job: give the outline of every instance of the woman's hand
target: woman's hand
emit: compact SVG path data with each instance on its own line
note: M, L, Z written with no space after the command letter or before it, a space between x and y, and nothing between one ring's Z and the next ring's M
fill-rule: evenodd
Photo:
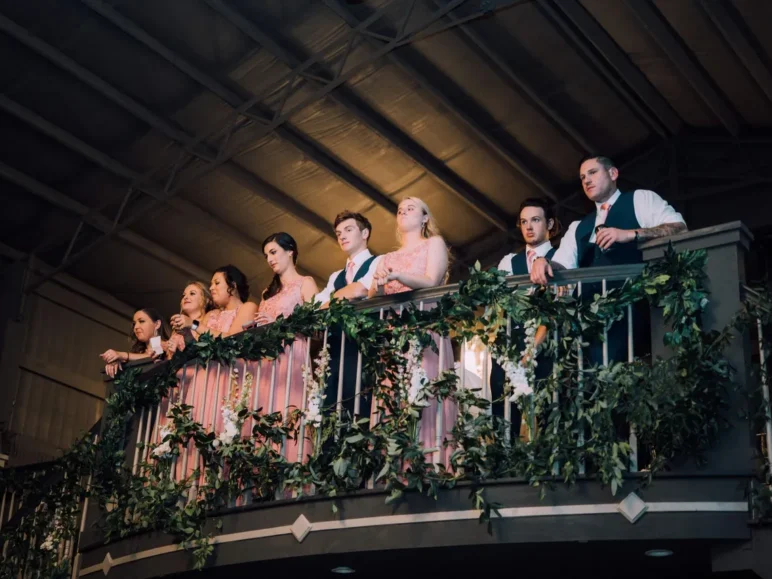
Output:
M111 364L117 362L128 362L128 353L124 352L120 352L110 349L99 355L106 364Z
M122 370L122 366L120 362L114 362L106 365L105 368L105 373L112 379L114 379L118 371Z
M188 316L184 314L174 314L170 319L170 324L175 331L181 331L192 326L192 319Z
M168 341L164 344L164 348L169 358L173 356L175 352L179 351L183 351L185 348L185 342L183 336L179 334L173 334Z
M399 275L398 272L394 272L392 268L379 264L374 275L374 280L377 286L380 287L384 286L391 281L398 280Z
M268 324L273 322L264 312L258 311L254 317L254 321L260 326Z

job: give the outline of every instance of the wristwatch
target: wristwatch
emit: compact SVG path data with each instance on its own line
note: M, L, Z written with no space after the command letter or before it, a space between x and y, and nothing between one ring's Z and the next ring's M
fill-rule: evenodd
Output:
M199 320L193 320L191 327L192 332L193 331L197 331L197 330L199 326Z

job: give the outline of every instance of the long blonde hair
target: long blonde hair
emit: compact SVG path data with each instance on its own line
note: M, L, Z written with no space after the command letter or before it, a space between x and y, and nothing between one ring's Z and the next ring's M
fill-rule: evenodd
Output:
M407 197L401 201L399 205L408 201L412 201L416 203L422 211L422 213L428 217L427 221L423 225L421 231L421 237L427 239L436 236L441 236L440 230L427 204L421 199L417 197ZM400 245L402 244L402 233L397 225L396 237Z
M421 231L421 238L428 239L437 236L442 237L440 230L427 204L422 199L415 197L407 197L400 202L400 205L409 200L414 201L421 209L423 214L427 216L427 221L423 225ZM447 283L450 273L450 265L453 259L452 253L446 242L443 238L448 258L448 269L446 272L442 284ZM397 226L397 238L401 247L402 244L402 233Z

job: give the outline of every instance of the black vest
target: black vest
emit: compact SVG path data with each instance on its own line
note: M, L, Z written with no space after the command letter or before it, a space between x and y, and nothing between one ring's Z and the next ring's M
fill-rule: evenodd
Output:
M603 252L594 244L589 241L594 229L597 212L593 212L581 220L575 232L577 247L578 264L579 268L586 267L639 263L643 262L642 253L634 242L616 244L607 251ZM619 197L609 210L605 223L606 226L626 230L640 229L640 225L635 214L634 199L634 193L628 193L622 192Z
M359 267L351 283L358 281L367 274L370 266L377 256L371 256ZM344 268L335 279L334 286L335 292L349 285L346 282L346 269Z
M529 272L527 266L527 249L515 255L511 258L512 275L527 275ZM551 259L556 251L556 250L553 246L545 256L548 260Z

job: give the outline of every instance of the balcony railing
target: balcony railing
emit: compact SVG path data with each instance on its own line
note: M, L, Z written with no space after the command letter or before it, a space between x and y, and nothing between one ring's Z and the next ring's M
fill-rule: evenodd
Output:
M602 466L598 461L570 463L572 454L555 448L539 476L485 482L488 496L466 511L462 495L480 493L481 480L452 459L446 444L454 417L450 409L456 400L444 394L427 402L432 409L431 440L424 439L420 446L433 477L447 483L441 507L411 501L400 507L384 505L384 485L392 494L400 477L382 477L373 471L352 487L350 483L338 494L314 484L293 485L291 495L276 484L268 496L245 476L226 504L207 504L224 525L219 530L211 517L201 536L211 535L220 555L206 563L220 565L298 556L291 544L272 544L270 537L293 536L299 545L310 532L324 529L334 543L314 543L300 554L413 548L403 535L368 535L367 528L409 524L427 527L423 546L460 544L457 526L487 511L503 530L511 519L527 525L536 518L589 517L621 513L632 524L647 512L662 514L662 522L631 531L617 529L611 519L584 529L578 538L571 534L578 528L554 527L552 540L668 539L727 541L751 536L746 522L750 510L742 489L753 479L753 457L758 447L747 422L738 416L755 399L749 395L751 350L747 332L725 346L725 358L736 370L737 391L726 393L726 419L730 426L705 453L706 465L697 468L691 460L676 460L642 501L639 486L649 475L650 449L640 446L634 425L618 424L611 426L629 440L630 452L613 456L625 476L611 483L618 498L596 488ZM206 451L227 428L222 405L245 392L246 420L231 437L250 436L257 420L278 412L286 419L294 405L301 411L293 437L291 428L280 429L282 421L273 422L273 439L256 441L253 452L270 451L288 464L306 464L310 453L322 450L321 428L309 428L305 414L310 394L299 363L311 368L319 352L334 344L337 375L332 400L325 400L325 416L330 417L328 443L340 450L343 438L374 433L393 410L385 410L374 394L385 378L366 373L370 359L362 351L347 357L346 351L357 344L335 328L323 328L271 359L218 361L217 356L192 356L176 373L177 381L159 403L138 406L125 438L125 468L141 486L175 482L182 491L173 508L182 510L230 479L229 466L205 473ZM537 441L546 427L562 428L561 422L548 419L548 413L598 394L583 388L594 381L592 357L602 370L614 361L632 363L642 351L654 357L672 357L674 349L663 345L663 336L669 331L658 308L644 313L629 303L614 324L604 328L602 340L581 339L570 342L571 353L561 346L560 328L552 328L549 340L555 384L559 365L572 365L570 389L553 388L549 407L540 411L525 407L525 438L517 442L518 424L511 421L523 403L493 395L491 380L492 358L487 338L439 327L431 334L437 353L425 349L429 382L446 370L458 376L458 391L474 391L481 401L470 405L470 420L493 413L493 404L503 405L503 421L490 429L480 449L502 439L505 452ZM104 517L127 521L126 528L148 516L140 505L116 503L104 511L91 504L73 576L90 576L119 567L119 576L148 577L190 569L191 560L163 559L179 551L179 536L164 538L141 534L104 546ZM742 306L742 260L750 236L741 224L729 224L643 245L646 261L660 258L671 240L677 250L705 249L709 255L706 270L711 302L701 319L704 331L725 329ZM639 276L645 264L558 272L549 289L557 302L581 303L591 293L604 294ZM460 290L457 284L363 301L354 305L354 310L397 325L404 312L427 312L441 306L443 298ZM186 439L176 455L164 457L171 424L170 409L187 414L208 437L206 444ZM575 481L574 490L543 502L533 485L549 485L561 479ZM571 427L575 448L582 450L594 442L585 438L587 429L578 422ZM164 364L149 364L137 380L140 385L167 371ZM331 535L353 528L361 529L349 548ZM509 277L506 286L527 292L531 282L524 277ZM245 541L264 548L229 552L227 545ZM504 331L509 340L518 337L517 321L506 319ZM769 391L762 362L761 398L768 409ZM347 407L361 420L356 426L344 421ZM616 356L611 356L607 337L613 327ZM256 339L270 327L246 329ZM416 457L403 462L403 467L421 465ZM489 315L482 308L473 314L479 321ZM134 532L154 527L146 519ZM472 488L454 489L466 479ZM165 471L156 478L161 456ZM343 509L320 508L321 501ZM300 496L315 497L305 501L289 500ZM772 430L766 415L767 441ZM480 532L467 528L465 537ZM265 511L271 503L279 510ZM420 440L421 431L410 434Z

